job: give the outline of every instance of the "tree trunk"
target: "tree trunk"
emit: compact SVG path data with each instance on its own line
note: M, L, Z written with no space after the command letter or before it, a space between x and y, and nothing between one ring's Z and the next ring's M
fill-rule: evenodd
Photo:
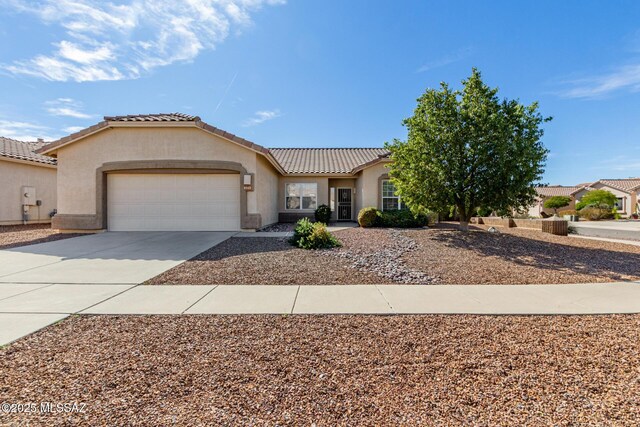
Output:
M469 223L467 220L463 220L461 217L460 221L459 226L460 231L467 232L469 229Z
M468 230L468 226L469 220L465 206L461 204L458 204L457 206L459 217L459 227L460 231L467 232Z

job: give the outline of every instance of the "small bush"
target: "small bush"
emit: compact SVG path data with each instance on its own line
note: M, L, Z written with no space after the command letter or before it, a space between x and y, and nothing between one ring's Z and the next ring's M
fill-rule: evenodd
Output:
M329 232L324 224L320 222L313 223L306 218L299 220L294 231L294 234L290 240L291 244L303 249L320 249L331 248L341 246L340 242Z
M397 210L393 211L385 211L381 213L381 217L380 226L386 227L407 228L416 228L426 226L428 223L428 216L424 214L414 215L410 210Z
M331 219L331 210L329 206L324 204L322 204L316 209L315 214L315 218L316 222L320 222L328 225Z
M304 238L310 236L313 231L313 223L307 218L302 218L297 222L295 227L293 236L292 236L289 241L293 246L299 246L299 241Z
M588 206L583 208L579 211L579 216L585 219L594 221L606 219L610 219L614 217L613 211L609 208L604 208L592 206Z
M587 207L597 207L602 209L608 206L611 210L616 204L617 199L614 194L606 190L599 189L589 191L582 197L581 201L576 204L576 209L581 210Z
M543 206L548 209L553 209L556 214L558 209L568 206L571 202L571 198L567 196L552 196L545 200Z
M366 207L361 209L358 215L358 222L361 227L374 227L379 225L381 217L381 212L377 209L373 207Z

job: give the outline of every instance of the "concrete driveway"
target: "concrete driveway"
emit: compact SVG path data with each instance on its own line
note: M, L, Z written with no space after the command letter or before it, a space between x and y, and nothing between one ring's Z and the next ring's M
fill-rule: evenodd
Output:
M175 266L234 235L234 232L108 232L0 251L0 283L10 283L51 284L55 283L70 284L137 284L153 277Z
M623 220L619 221L587 221L571 222L570 224L575 230L578 235L604 238L640 241L640 221L636 220Z

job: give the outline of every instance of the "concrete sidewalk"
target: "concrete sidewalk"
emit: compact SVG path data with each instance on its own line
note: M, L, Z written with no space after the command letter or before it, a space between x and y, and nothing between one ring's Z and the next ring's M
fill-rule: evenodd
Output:
M151 286L123 284L86 285L74 284L0 284L0 345L8 343L72 314L131 315L168 314L454 314L521 315L640 313L640 282L620 283L559 285L388 285L300 286Z

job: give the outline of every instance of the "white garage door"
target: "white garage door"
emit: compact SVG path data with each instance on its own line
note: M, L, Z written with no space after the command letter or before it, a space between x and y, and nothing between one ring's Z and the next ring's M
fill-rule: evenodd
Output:
M107 179L107 211L108 229L114 231L227 231L240 229L240 199L239 176L235 174L108 174Z

